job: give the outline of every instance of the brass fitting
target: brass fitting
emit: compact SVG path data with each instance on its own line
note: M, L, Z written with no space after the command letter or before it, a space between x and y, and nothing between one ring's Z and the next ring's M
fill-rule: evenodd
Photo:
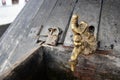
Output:
M77 66L78 58L79 54L83 54L87 55L91 53L94 53L97 47L96 40L94 34L89 31L89 27L87 23L83 21L80 22L80 24L78 24L78 16L77 15L73 15L71 19L71 24L70 24L73 34L73 38L74 48L71 55L69 62L70 62L71 70L72 71L76 70L75 69L76 64Z

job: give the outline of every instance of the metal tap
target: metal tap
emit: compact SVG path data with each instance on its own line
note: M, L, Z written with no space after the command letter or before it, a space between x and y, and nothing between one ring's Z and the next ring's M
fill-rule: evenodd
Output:
M95 52L95 51L97 47L97 43L96 39L94 35L94 33L93 33L89 30L89 26L86 22L82 21L81 21L79 25L78 23L78 16L77 15L73 15L71 19L71 23L70 24L73 34L73 40L74 48L71 55L69 62L71 67L71 71L74 71L75 70L75 66L76 66L78 62L78 58L79 54L83 54L87 55Z

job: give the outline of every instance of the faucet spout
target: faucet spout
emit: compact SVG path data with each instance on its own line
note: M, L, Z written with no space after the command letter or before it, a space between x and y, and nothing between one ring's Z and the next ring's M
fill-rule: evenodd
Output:
M80 22L80 24L78 24L78 16L77 15L73 15L71 19L71 23L70 24L73 34L73 40L74 48L71 55L69 62L71 67L71 71L74 71L75 70L75 66L76 66L78 62L78 58L79 54L83 54L88 55L86 54L94 53L97 47L97 46L96 42L97 43L96 39L94 35L95 34L90 32L88 23L87 23L83 21Z

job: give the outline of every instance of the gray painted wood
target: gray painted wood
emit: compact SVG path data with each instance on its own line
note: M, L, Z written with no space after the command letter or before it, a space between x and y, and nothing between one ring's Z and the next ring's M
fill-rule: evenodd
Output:
M0 45L0 65L4 63L2 62L6 61L4 60L7 59L9 55L13 53L16 48L17 50L17 46L18 46L20 41L22 40L25 33L27 29L26 29L29 23L30 23L32 19L35 15L39 8L37 7L40 7L43 1L44 0L39 1L39 0L34 1L34 2L31 0L30 0L25 6L18 16L13 23L14 24L11 24L5 33L1 38Z
M51 0L51 2L50 4L48 0L30 0L22 11L13 23L8 29L5 33L1 39L0 46L0 70L3 66L4 68L4 65L8 65L9 64L9 68L10 64L13 64L23 56L34 47L35 47L35 40L36 40L35 36L31 36L30 34L35 34L38 30L38 28L34 28L34 26L31 26L31 24L34 20L35 23L35 20L33 19L37 19L34 17L43 16L45 17L42 18L46 18L44 15L46 14L47 15L49 14L51 10L54 6L57 0ZM45 10L45 12L41 12L44 10ZM48 5L48 7L45 6ZM39 19L41 17L37 18ZM42 5L43 4L45 5Z
M101 0L78 0L78 3L77 3L75 8L73 14L77 14L79 17L79 22L82 21L86 21L90 26L94 26L95 28L95 33L94 31L96 37L97 35L98 30L97 32L99 19L101 4ZM64 43L64 46L73 46L72 37L73 34L72 33L70 25L66 35Z
M46 22L42 31L41 30L41 35L46 35L48 32L48 28L53 27L59 27L59 28L63 30L61 31L63 31L59 40L59 43L63 43L65 37L66 31L67 31L70 18L73 11L76 0L58 0L58 2L57 2L55 7L53 9L49 16L49 17ZM41 37L40 40L44 40L47 38Z
M36 42L37 38L36 39L37 33L39 30L41 26L46 20L50 13L56 3L57 0L51 0L51 3L49 3L49 0L44 0L44 1L41 6L40 8L39 6L39 9L37 13L34 17L31 22L28 26L28 28L27 28L25 33L23 37L23 40L19 43L19 47L18 45L17 48L11 57L9 61L13 64L16 60L18 60L20 56L22 56L31 49L35 47Z
M100 26L98 39L100 42L100 49L104 50L105 48L105 50L108 49L114 49L118 51L119 53L120 51L120 21L119 23L120 19L120 1L118 0L103 0L103 8L102 13Z

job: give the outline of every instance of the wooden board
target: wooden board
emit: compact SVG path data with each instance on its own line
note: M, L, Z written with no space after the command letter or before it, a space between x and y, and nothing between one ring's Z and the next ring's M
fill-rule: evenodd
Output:
M16 58L11 56L14 56L12 55L19 54L14 61L14 62L18 60L17 59L21 56L23 56L22 54L26 53L27 51L33 47L32 40L27 40L31 38L26 37L28 36L26 35L29 34L29 26L32 20L35 16L44 0L30 0L25 6L18 16L15 20L10 26L5 33L1 38L0 45L0 66L1 70L7 65L12 63L8 61L10 60L8 59L12 59Z
M79 17L79 22L82 21L86 21L90 26L94 26L95 28L95 36L97 36L98 25L100 13L101 4L101 0L78 0L78 1L74 10L73 14L77 14ZM73 33L72 35L71 27L69 25L69 29L68 29L64 43L64 46L73 46L72 37Z
M114 49L120 52L120 21L119 23L120 19L120 1L118 0L103 0L103 7L102 11L101 20L100 26L98 39L100 42L100 49L104 50L109 49Z
M26 33L24 34L23 39L24 40L20 41L19 45L12 56L11 55L11 59L9 60L12 64L17 60L18 60L20 56L22 56L27 53L30 49L34 48L36 44L37 39L36 35L37 37L37 32L38 32L42 24L45 22L51 11L55 5L57 0L51 0L51 2L50 4L48 0L44 0L44 1L36 14L29 25L28 26L27 30L26 28Z

